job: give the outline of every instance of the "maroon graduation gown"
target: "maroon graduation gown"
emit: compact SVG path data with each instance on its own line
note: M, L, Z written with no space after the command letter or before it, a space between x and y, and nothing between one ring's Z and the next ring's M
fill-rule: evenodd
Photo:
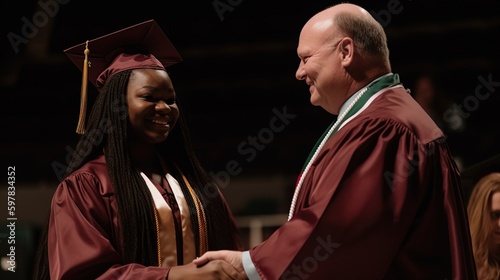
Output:
M162 267L144 266L136 263L122 264L122 259L117 249L120 243L120 234L114 190L107 172L104 155L86 164L63 181L57 188L52 200L50 224L49 223L48 251L51 279L121 279L164 280L169 272L170 267ZM224 207L230 211L226 203Z
M401 85L388 90L372 102L370 106L349 122L328 140L305 177L293 217L270 236L268 240L250 250L250 255L255 266L262 279L351 279L368 280L383 279L407 280L438 279L476 279L470 236L458 169L451 155L442 132Z

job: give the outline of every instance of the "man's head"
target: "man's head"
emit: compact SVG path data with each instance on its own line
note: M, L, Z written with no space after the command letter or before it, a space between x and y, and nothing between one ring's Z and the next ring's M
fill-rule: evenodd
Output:
M386 40L386 36L382 27L367 11L360 7L352 4L338 4L322 11L313 16L304 26L301 32L297 52L301 61L296 73L296 79L305 80L310 87L312 105L320 106L332 114L338 114L341 106L352 94L380 75L390 72L389 53Z

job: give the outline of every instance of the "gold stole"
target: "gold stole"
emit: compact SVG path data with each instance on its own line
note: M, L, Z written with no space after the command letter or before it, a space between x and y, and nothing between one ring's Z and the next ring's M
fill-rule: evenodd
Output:
M185 197L177 180L168 173L165 176L174 194L180 209L183 239L184 248L177 248L174 223L172 210L154 184L142 171L141 175L145 181L152 196L155 207L155 217L157 238L158 256L158 260L159 266L168 267L177 266L177 249L182 249L185 264L191 262L196 256L196 245L201 255L208 250L208 242L205 212L202 204L186 177L181 173L183 180L189 190L189 194L193 198L195 205L198 222L198 232L200 243L195 245L194 236L194 231L190 217L190 212Z

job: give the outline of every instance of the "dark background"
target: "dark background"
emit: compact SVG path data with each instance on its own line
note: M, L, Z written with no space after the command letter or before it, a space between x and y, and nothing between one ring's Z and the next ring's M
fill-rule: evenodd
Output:
M63 53L66 48L149 19L155 18L185 60L169 69L190 126L194 144L203 163L214 173L227 170L226 164L233 159L243 168L240 176L266 177L275 174L287 174L290 178L290 189L316 139L335 117L310 104L308 86L294 78L299 61L296 54L298 36L302 26L315 13L337 1L230 1L226 0L188 1L65 1L2 1L0 9L1 32L0 121L0 155L3 167L16 166L16 185L18 189L42 184L56 187L59 178L53 164L65 164L68 153L74 148L77 138L75 131L79 112L81 74ZM500 32L499 1L451 1L385 0L381 1L352 1L376 15L386 29L394 72L400 74L403 84L413 90L419 77L430 74L435 80L436 91L449 102L438 115L436 121L442 123L453 152L464 174L466 190L485 169L476 166L500 153L499 107L500 73L498 39ZM448 130L443 113L461 105L464 114L462 130ZM269 133L270 122L275 116L274 110L282 111L295 115L282 131ZM265 141L252 159L238 151L238 146L254 136ZM481 84L480 77L494 82L489 91L482 87L479 100L475 89ZM7 174L0 176L2 189L6 189ZM12 43L13 34L22 38L23 42ZM98 92L90 88L90 101ZM219 9L230 8L218 13L213 4L218 4ZM32 24L35 28L27 31L27 24Z
M295 53L299 31L307 18L336 1L296 1L198 1L124 1L120 4L98 4L75 0L59 5L51 17L37 1L2 1L1 10L2 31L1 120L0 153L5 165L15 165L18 171L17 182L58 181L51 164L56 161L64 164L68 146L73 147L78 135L74 133L78 119L81 75L63 54L63 49L146 20L155 18L183 57L184 62L169 68L188 120L196 146L203 161L214 170L224 169L229 159L242 159L245 163L243 172L298 172L313 143L334 117L310 105L308 89L304 83L296 80L294 76L299 61ZM364 1L352 2L364 5L368 11L376 13L387 30L393 70L400 75L405 86L411 89L419 75L430 74L436 77L440 91L456 105L467 106L466 131L448 134L454 152L462 158L464 168L479 162L499 153L498 106L498 84L486 100L474 99L475 88L480 84L478 76L500 82L498 44L500 21L498 1L430 1L388 0L375 3ZM266 127L274 115L273 108L284 111L297 115L282 132L277 132L252 162L246 162L246 157L238 153L237 146ZM19 43L14 47L7 34L22 36L26 20L38 27L24 43ZM213 3L235 4L231 9L217 13ZM90 88L91 101L97 92ZM44 14L48 22L35 15Z

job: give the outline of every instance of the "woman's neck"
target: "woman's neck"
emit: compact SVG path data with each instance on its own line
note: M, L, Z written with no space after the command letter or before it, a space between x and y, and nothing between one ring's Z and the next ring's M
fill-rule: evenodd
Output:
M157 155L157 152L154 145L149 146L139 145L135 145L132 142L129 147L130 149L130 153L133 166L145 174L150 178L151 178L153 174L162 174L162 168Z

